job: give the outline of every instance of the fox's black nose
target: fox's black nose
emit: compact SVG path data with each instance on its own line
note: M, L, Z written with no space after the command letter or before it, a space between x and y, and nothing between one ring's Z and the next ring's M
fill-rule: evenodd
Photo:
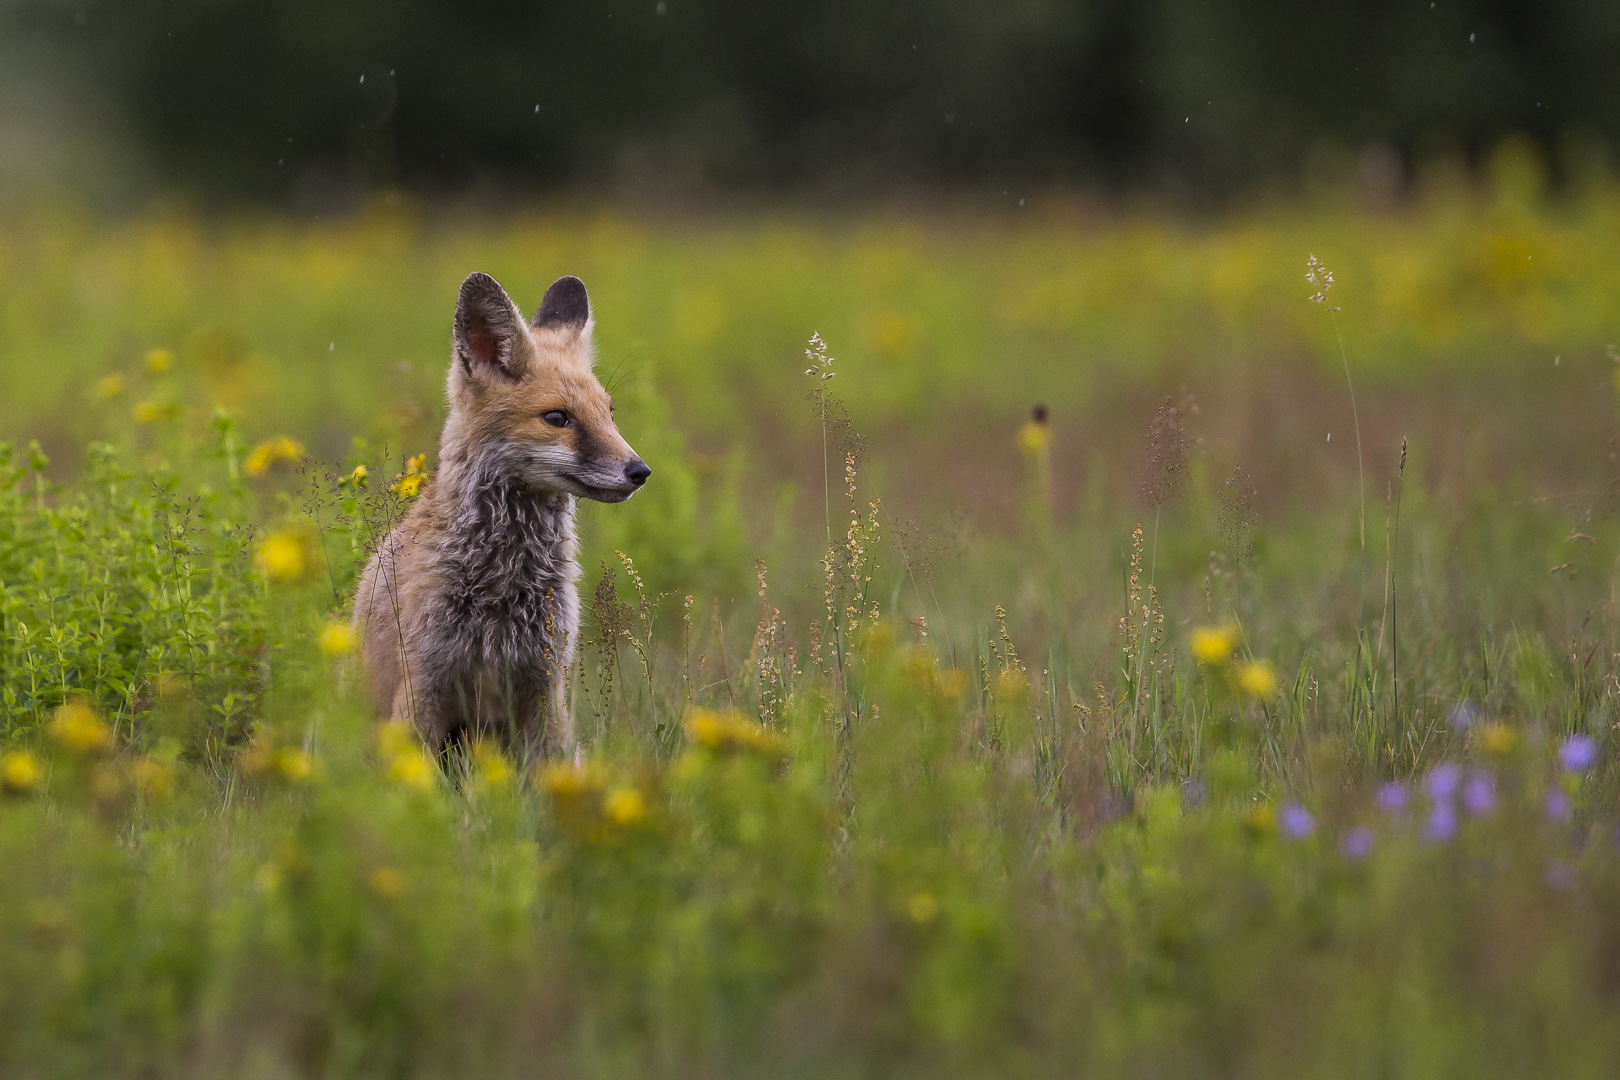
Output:
M652 472L648 465L639 458L626 465L624 472L627 479L633 484L637 486L643 485Z

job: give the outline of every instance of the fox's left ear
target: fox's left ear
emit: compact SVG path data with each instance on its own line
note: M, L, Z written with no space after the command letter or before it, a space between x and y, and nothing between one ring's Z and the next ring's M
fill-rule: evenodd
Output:
M556 280L547 290L530 324L534 329L555 331L575 335L588 343L593 325L589 297L583 282L575 276L565 276Z

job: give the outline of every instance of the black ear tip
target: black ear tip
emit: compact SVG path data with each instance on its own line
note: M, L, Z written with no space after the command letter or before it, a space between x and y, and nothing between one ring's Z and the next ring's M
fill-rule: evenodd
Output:
M590 320L590 305L587 291L582 281L573 275L559 278L549 287L533 320L533 325L539 328L581 328Z
M460 287L459 294L462 299L481 299L487 297L504 295L504 291L498 282L491 275L481 272L473 272L466 277Z

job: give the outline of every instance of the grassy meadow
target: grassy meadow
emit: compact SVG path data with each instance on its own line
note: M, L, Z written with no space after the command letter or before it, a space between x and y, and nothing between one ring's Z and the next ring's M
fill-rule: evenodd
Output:
M1167 209L1033 198L1027 206L671 217L565 206L472 216L386 198L342 220L199 216L173 207L110 223L55 205L0 222L0 619L0 1073L8 1077L1049 1076L1608 1077L1620 1061L1620 623L1619 430L1620 184L1546 194L1533 162L1507 148L1477 185L1438 174L1400 207L1372 208L1331 192L1200 217ZM582 509L585 625L569 700L584 751L578 762L511 759L487 744L437 759L367 702L346 617L358 569L432 474L456 285L471 270L492 272L527 311L560 273L582 276L595 302L599 369L653 478L631 503Z

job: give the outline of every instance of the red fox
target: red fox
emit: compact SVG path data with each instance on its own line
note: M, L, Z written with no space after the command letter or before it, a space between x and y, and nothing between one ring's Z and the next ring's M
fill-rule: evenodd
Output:
M436 477L374 555L362 576L354 609L368 675L379 707L413 724L428 745L441 750L450 742L492 735L514 749L570 753L574 737L562 696L578 633L575 498L624 502L644 485L652 471L622 438L615 424L612 400L593 372L592 315L587 291L578 277L561 277L550 286L530 324L494 278L475 272L461 284L453 324L447 419L441 435Z

